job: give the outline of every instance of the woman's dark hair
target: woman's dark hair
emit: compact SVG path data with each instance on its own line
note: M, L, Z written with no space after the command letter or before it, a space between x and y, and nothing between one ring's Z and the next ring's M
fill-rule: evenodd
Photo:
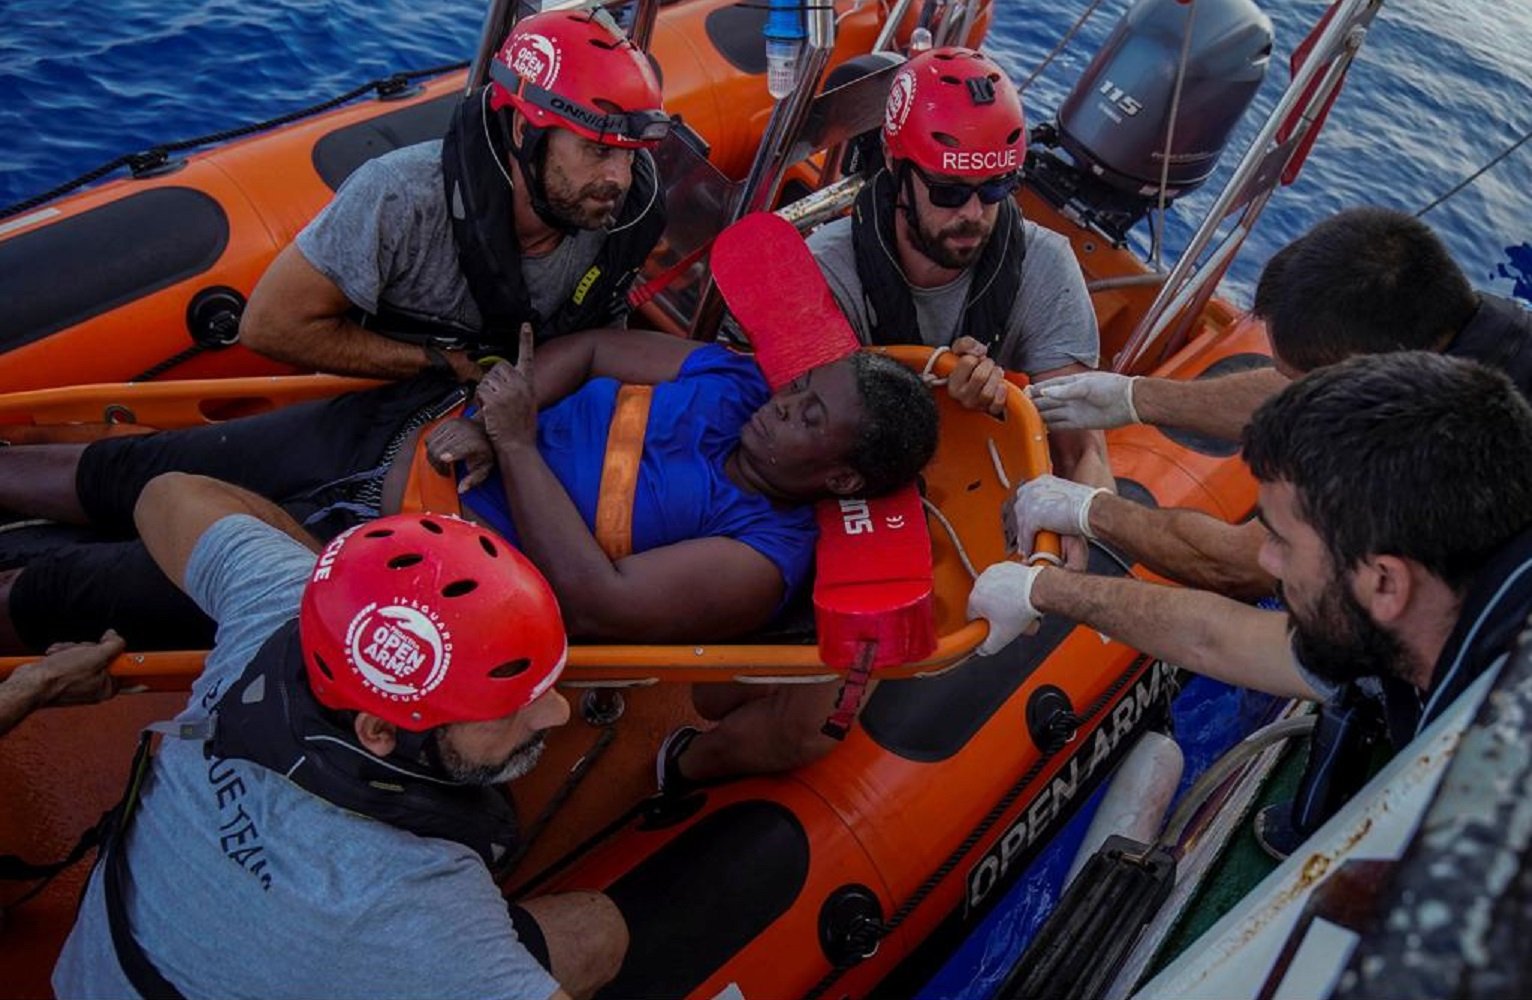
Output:
M917 374L891 358L863 350L854 355L852 361L863 410L863 418L858 439L846 461L865 479L864 493L871 497L887 492L913 480L934 455L938 440L938 412L929 390Z

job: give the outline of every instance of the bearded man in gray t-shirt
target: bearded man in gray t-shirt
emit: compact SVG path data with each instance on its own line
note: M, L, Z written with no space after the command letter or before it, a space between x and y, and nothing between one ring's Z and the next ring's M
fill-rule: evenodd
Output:
M361 165L340 187L333 201L277 256L253 292L239 330L245 346L281 361L329 373L402 379L431 368L476 378L478 355L514 355L521 323L530 323L540 340L575 330L626 325L626 291L664 229L663 195L650 152L672 124L661 108L660 86L648 59L601 10L544 12L519 20L490 65L491 82L462 98L444 139L399 149Z
M1000 409L1005 369L1023 371L1034 381L1093 369L1099 361L1099 334L1084 280L1066 238L1022 219L1014 199L1025 149L1025 123L1016 90L997 64L972 49L949 47L918 54L895 76L886 107L882 135L886 164L859 195L853 216L824 226L807 241L843 310L864 343L915 343L949 348L961 356L947 386L953 397L967 407ZM1087 430L1049 434L1055 469L1067 478L1113 489L1101 433ZM1068 543L1072 563L1083 565L1084 547L1077 538Z

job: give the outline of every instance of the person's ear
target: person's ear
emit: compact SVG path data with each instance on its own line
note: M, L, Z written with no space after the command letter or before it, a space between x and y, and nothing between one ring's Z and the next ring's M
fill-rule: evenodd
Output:
M367 712L358 712L354 724L355 734L363 747L377 756L385 757L392 753L397 744L397 729L393 724Z
M840 466L827 477L826 486L831 494L837 496L852 496L861 493L865 486L865 478L858 472L848 466Z
M1417 588L1416 573L1423 571L1418 565L1399 557L1390 555L1374 555L1361 560L1353 574L1353 590L1359 602L1368 612L1375 622L1381 625L1393 624L1401 619L1409 608Z
M521 148L524 142L527 125L526 118L518 111L513 111L512 116L511 133L512 141L517 148Z

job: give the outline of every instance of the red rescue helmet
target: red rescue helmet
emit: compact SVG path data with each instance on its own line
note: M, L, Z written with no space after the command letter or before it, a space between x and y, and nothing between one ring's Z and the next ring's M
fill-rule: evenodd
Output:
M496 111L510 104L535 128L563 127L597 143L624 148L653 147L668 134L673 122L663 110L660 84L647 56L630 41L603 8L545 12L528 16L516 22L490 66L490 107Z
M926 173L964 178L979 179L1021 170L1026 148L1025 125L1020 97L1007 75L992 60L975 50L962 47L944 47L916 54L894 78L885 110L883 137L890 161L907 160Z
M316 699L329 708L369 712L405 730L421 731L447 723L502 718L529 705L555 682L565 665L568 644L558 605L546 580L526 558L490 531L455 518L429 514L402 514L382 518L343 533L325 546L301 599L299 632L308 678Z

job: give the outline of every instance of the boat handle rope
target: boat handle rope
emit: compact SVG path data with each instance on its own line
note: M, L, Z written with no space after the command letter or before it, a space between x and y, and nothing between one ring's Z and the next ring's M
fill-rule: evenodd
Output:
M367 82L331 99L263 121L192 138L155 145L145 150L122 155L50 190L0 209L0 220L29 211L87 184L91 183L122 167L128 167L136 177L159 170L168 165L170 154L206 145L217 144L298 121L332 109L371 92L376 92L380 99L393 99L407 94L410 82L425 77L436 76L466 68L467 61L399 73Z
M948 536L961 563L971 579L977 580L979 575L958 534L955 527L940 509L926 497L922 496L922 503L928 514L932 515ZM919 375L928 387L937 388L947 384L950 379L934 375L934 369L939 358L944 354L951 353L950 346L939 346L932 351ZM997 446L993 438L986 438L986 445L998 481L1008 493L1012 488L1012 482L1006 471ZM1030 565L1045 563L1055 566L1063 566L1063 559L1058 555L1044 551L1036 551L1025 560ZM1007 391L1020 391L1011 385Z

